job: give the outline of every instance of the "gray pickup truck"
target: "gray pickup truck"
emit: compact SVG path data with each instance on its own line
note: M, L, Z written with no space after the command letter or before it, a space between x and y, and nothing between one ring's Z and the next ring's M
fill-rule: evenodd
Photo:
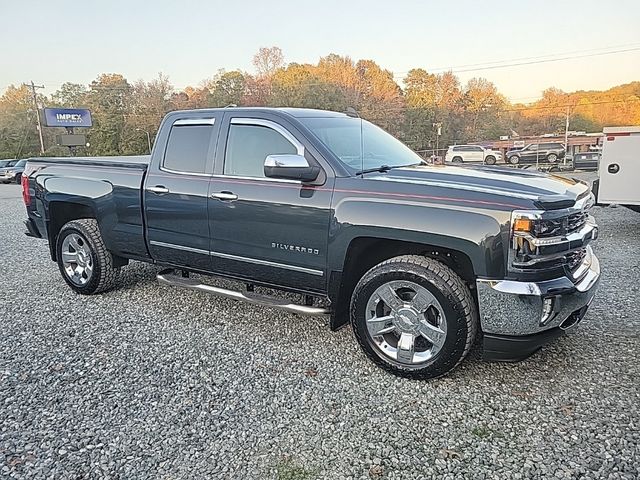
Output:
M28 236L48 239L50 254L68 285L79 294L101 293L117 285L118 270L132 259L162 266L157 278L163 283L306 315L328 315L332 330L351 323L355 336L367 356L391 373L413 378L430 378L446 374L463 360L480 334L486 359L521 360L581 320L594 295L600 277L599 262L588 243L597 236L597 227L587 211L594 199L587 184L537 173L492 167L430 166L394 137L356 115L304 109L228 108L171 112L163 120L150 157L30 158L22 178ZM231 278L246 286L235 291L198 280L191 273ZM274 293L270 296L254 292L256 284ZM299 295L279 295L277 289Z

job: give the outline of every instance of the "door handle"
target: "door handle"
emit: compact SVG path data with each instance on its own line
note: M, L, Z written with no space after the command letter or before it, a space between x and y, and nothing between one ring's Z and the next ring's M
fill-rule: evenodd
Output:
M148 187L147 186L147 191L157 194L164 194L169 193L169 189L163 186L159 185L156 186Z
M224 201L233 201L238 199L237 195L227 191L222 191L224 192L218 192L211 194L211 197L217 199Z

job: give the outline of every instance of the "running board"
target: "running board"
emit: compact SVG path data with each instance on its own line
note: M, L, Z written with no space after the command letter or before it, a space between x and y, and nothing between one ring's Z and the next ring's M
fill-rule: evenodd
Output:
M272 307L289 312L303 315L314 316L330 315L330 310L326 308L295 304L286 301L286 300L250 292L244 293L201 283L195 279L183 277L175 274L173 269L169 269L161 271L157 275L157 279L159 283L204 292L213 295L268 307Z

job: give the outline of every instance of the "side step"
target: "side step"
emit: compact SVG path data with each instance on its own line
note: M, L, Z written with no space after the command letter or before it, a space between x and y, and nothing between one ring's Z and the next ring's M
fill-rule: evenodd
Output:
M226 289L201 283L194 279L176 275L173 269L167 269L157 273L157 279L159 283L204 292L213 295L242 301L263 306L271 307L297 314L312 316L317 316L330 315L330 310L326 308L301 305L290 303L283 299L261 295L249 292L245 293Z

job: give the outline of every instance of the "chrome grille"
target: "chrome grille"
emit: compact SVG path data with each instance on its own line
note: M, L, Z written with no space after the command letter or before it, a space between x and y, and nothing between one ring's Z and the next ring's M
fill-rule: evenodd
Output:
M565 257L565 261L567 266L572 273L580 266L584 259L586 255L586 248L581 248L568 253Z
M536 238L546 238L566 235L576 231L583 227L587 221L589 215L584 211L580 211L561 218L555 219L544 219L539 222L536 228Z

